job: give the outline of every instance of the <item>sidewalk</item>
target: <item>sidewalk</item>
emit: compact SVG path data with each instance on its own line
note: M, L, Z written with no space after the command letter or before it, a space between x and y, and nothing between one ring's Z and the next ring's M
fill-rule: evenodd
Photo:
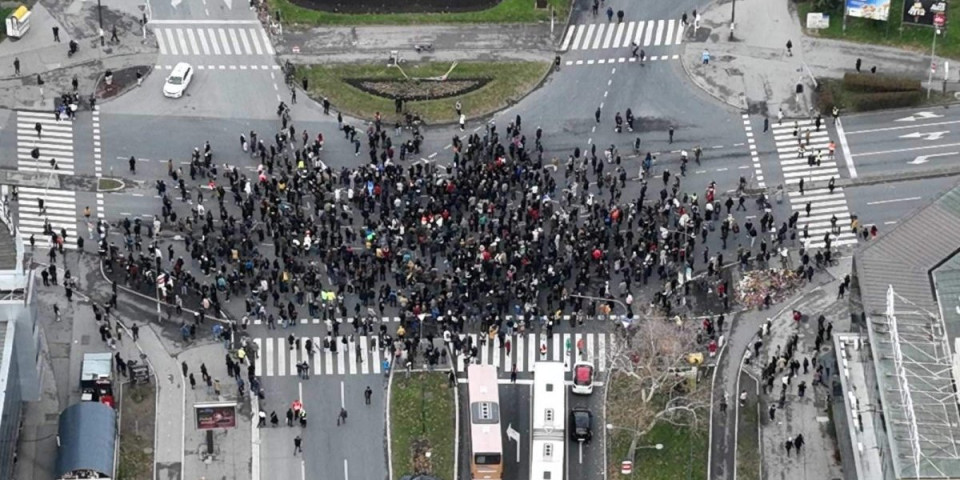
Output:
M250 388L247 380L246 365L241 366L241 376L244 381L247 395L245 399L238 398L236 383L227 373L224 357L226 351L221 343L210 342L203 345L185 350L176 357L176 361L187 363L190 373L194 374L198 385L193 390L186 381L184 412L185 416L184 445L185 452L184 475L186 479L214 478L245 479L250 478L251 446L250 436L251 428ZM206 430L197 430L195 412L193 405L199 402L237 401L237 420L235 428L213 430L213 438L214 450L212 455L207 453ZM205 364L211 377L219 380L221 387L221 395L217 398L212 388L208 388L203 382L200 372L201 363ZM213 322L206 322L209 327Z
M452 26L379 26L320 28L285 32L282 40L275 48L282 61L287 59L299 63L360 63L381 62L386 65L392 50L396 50L405 62L430 61L553 61L556 48L551 37L549 24L490 25L477 24ZM416 53L415 45L432 45L433 52ZM563 25L557 24L556 29L561 29ZM295 47L300 53L294 53Z
M107 70L118 70L133 66L151 66L156 63L157 49L151 36L143 43L140 27L134 14L137 8L117 2L123 12L110 8L109 2L103 2L104 29L107 40L116 24L120 43L101 47L96 27L96 3L74 2L64 11L52 11L39 2L32 7L31 28L24 37L18 40L8 39L0 43L0 108L52 109L56 97L65 92L72 91L71 81L75 75L79 83L79 92L86 98L92 92L99 77ZM71 57L67 56L69 40L77 40L79 51ZM80 25L66 25L57 20L57 16L80 22ZM60 43L54 41L52 29L55 25L59 27ZM20 61L20 76L14 76L14 59ZM37 81L38 73L45 83L42 96Z
M859 43L805 37L791 2L787 0L737 0L735 39L729 40L731 7L727 2L714 2L703 10L700 29L684 45L681 62L686 73L696 85L719 100L743 111L775 117L780 107L786 116L806 116L812 107L813 77L841 78L844 73L853 71L856 59L862 59L862 71L868 72L873 65L880 74L897 74L926 79L929 57L914 52ZM798 82L804 84L804 94L796 101L796 86ZM700 60L705 49L710 55L710 63L704 66ZM785 46L788 40L793 44L793 55L788 57Z
M832 279L805 294L771 318L772 328L762 341L760 352L743 370L760 382L760 440L763 472L766 478L840 478L842 469L833 457L837 446L831 434L827 406L831 393L824 385L814 386L813 381L816 365L811 364L808 372L804 373L802 365L787 387L786 400L782 409L777 405L781 389L782 377L789 372L789 367L775 372L772 392L763 393L762 370L779 351L784 351L792 336L797 335L797 345L793 358L802 364L805 358L813 363L815 355L813 348L817 333L817 319L821 314L826 317L825 324L833 323L833 332L848 331L850 326L849 302L845 299L837 301L837 290L845 275L850 270L851 260L845 257L838 265L829 269ZM805 443L802 454L787 451L784 445L787 439L794 438L802 433ZM795 308L806 316L798 325L793 321L792 312ZM798 387L801 381L807 385L804 397L798 397ZM774 419L770 418L770 406L775 406ZM825 353L831 347L822 345L820 353ZM730 396L734 399L739 392ZM753 390L748 391L753 398ZM824 345L830 345L825 339Z

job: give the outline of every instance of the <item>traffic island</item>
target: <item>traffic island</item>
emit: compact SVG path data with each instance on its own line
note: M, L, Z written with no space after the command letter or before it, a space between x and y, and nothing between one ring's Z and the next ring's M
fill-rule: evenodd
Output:
M120 406L119 460L117 478L127 480L149 480L153 479L155 425L156 417L156 389L154 383L139 384L135 385L128 382L123 385Z
M427 474L443 479L454 479L454 446L457 442L455 431L456 406L454 396L454 387L450 386L447 372L395 372L391 377L391 384L389 388L389 407L388 422L391 447L391 462L392 478L399 479L405 475L418 474Z
M555 11L558 21L565 21L571 3L567 0L420 0L408 2L386 2L382 0L360 0L349 2L338 0L267 0L270 12L275 15L279 12L281 22L306 25L362 25L385 24L403 25L410 24L473 23L529 23L550 21L551 11Z
M359 118L372 119L379 112L385 125L390 128L396 121L406 124L406 112L428 124L453 123L460 121L454 106L458 100L461 104L463 112L468 118L484 117L517 102L538 86L549 70L550 62L449 62L404 63L397 67L389 67L383 64L345 64L296 66L297 83L307 78L309 95L319 103L328 98L334 109ZM404 114L396 113L397 97L403 99L402 107Z
M114 70L107 70L99 79L95 87L95 94L97 98L104 100L118 96L132 88L137 86L137 74L139 73L143 79L153 70L148 66L132 66L130 67Z
M611 480L627 480L638 477L633 472L640 472L645 480L674 480L682 478L705 478L707 473L711 396L709 369L703 366L702 346L697 341L696 326L688 325L678 328L675 322L649 319L628 331L629 338L618 338L608 355L611 371L605 393L605 420L607 459L607 478Z

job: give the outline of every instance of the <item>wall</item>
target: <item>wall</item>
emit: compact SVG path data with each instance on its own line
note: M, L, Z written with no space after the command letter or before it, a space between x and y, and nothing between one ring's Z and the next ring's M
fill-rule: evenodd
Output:
M21 421L21 415L22 401L17 362L15 361L16 351L14 339L16 334L16 324L12 322L2 322L0 326L6 333L0 365L0 478L7 479L13 478L15 469L14 458L17 449L19 429Z

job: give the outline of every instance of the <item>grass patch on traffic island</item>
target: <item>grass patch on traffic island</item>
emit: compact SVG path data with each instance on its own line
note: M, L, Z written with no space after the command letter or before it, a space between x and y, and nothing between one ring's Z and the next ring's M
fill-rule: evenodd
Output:
M660 422L646 435L639 440L639 446L646 447L662 444L663 448L659 450L652 448L638 448L635 453L633 473L628 475L621 475L621 462L627 458L633 434L627 430L617 429L607 432L607 447L608 451L607 478L611 480L630 480L636 478L639 473L644 480L660 480L697 479L706 478L709 443L709 421L705 419L694 429L676 426L666 422ZM611 400L628 394L623 382L632 380L627 376L614 373L608 385L607 414L607 421L615 425L624 420L630 413L617 411L617 406L625 403Z
M532 23L550 20L550 8L541 9L535 8L535 0L503 0L492 8L477 11L446 13L381 13L359 14L335 13L305 8L296 5L288 0L267 0L273 16L279 9L282 22L304 25L340 25L347 26L389 24L398 25L431 24L486 23ZM566 0L546 0L556 11L557 22L561 24L566 22L570 2Z
M737 478L741 480L761 480L761 460L759 429L760 414L758 408L758 397L752 393L757 391L756 382L749 376L741 373L740 386L750 392L745 407L739 407L736 462L737 466ZM735 398L731 401L738 402L739 400ZM730 405L734 409L737 405Z
M447 372L429 372L407 373L395 372L393 376L390 391L390 428L393 478L398 479L407 474L428 473L442 479L452 479L454 475L455 416L456 412L453 389L448 386Z
M465 115L470 119L490 114L518 101L535 88L551 66L550 62L464 62L458 64L448 75L447 80L468 82L484 78L484 83L477 88L469 89L461 95L445 95L441 98L404 101L404 111L419 115L424 122L430 124L458 122L454 106L460 100ZM385 124L391 125L398 120L403 121L402 115L396 114L394 100L356 87L357 79L362 79L367 82L415 82L404 77L404 73L411 78L427 78L440 77L448 72L452 64L446 62L404 63L402 69L387 67L383 64L348 64L297 66L297 78L308 77L309 95L317 101L328 98L335 109L362 119L373 119L376 112L380 112ZM436 82L422 82L423 97L427 97L431 89L436 90ZM416 91L416 85L412 85L406 92Z
M156 389L154 384L134 385L126 382L122 387L120 426L119 459L117 478L123 480L149 480L153 478L154 456L154 436L156 408Z

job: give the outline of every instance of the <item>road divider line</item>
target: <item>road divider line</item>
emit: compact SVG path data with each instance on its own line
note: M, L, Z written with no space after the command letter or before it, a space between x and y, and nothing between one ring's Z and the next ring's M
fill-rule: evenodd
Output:
M850 153L849 148L843 128L841 120L837 117L836 123L836 127L841 146L841 150L848 169L849 174L851 178L857 178L857 174L853 159L853 155Z

